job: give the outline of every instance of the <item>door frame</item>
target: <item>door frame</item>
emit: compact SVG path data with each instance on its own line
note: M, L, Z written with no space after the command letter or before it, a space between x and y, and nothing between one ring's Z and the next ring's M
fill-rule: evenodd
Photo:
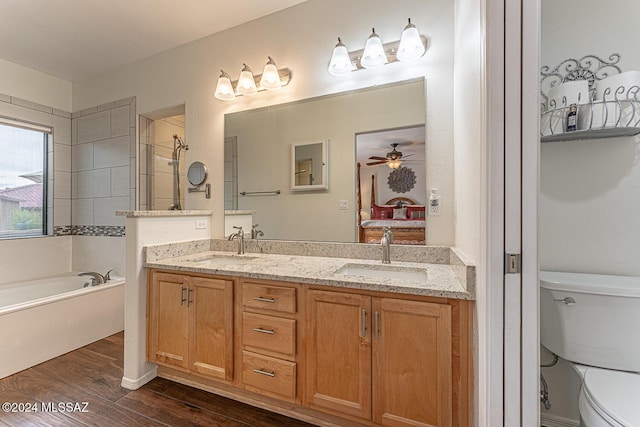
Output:
M539 92L540 0L485 0L483 9L485 74L483 80L484 116L486 142L484 175L487 192L484 203L487 216L483 226L484 247L480 265L487 269L482 273L485 286L478 289L478 391L478 426L539 426L539 355L538 242L539 152ZM521 267L518 273L505 275L505 256L506 252L521 254Z

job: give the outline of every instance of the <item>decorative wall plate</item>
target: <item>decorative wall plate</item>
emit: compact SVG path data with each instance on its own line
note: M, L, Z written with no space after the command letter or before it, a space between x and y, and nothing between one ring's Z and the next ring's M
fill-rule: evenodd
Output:
M405 167L401 167L394 170L389 174L388 178L388 182L389 188L393 191L397 193L405 193L411 190L415 186L416 180L416 176L413 170L409 168Z

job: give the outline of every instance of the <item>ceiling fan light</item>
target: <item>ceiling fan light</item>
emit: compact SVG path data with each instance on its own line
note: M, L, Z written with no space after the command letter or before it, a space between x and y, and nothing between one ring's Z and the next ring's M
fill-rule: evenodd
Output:
M237 86L237 90L239 94L246 95L253 95L257 93L257 89L252 71L246 64L243 64L243 68L240 75Z
M269 60L265 66L262 75L260 82L260 86L265 89L273 90L274 89L278 89L282 87L282 82L281 82L278 70L274 60L270 57L268 57Z
M335 46L333 51L328 69L329 73L335 76L340 76L345 75L351 72L353 68L346 46L341 41L340 37L338 37L338 42Z
M223 100L232 100L235 98L235 94L229 75L223 70L221 70L221 74L218 80L215 91L214 95L216 99Z
M399 61L412 61L422 56L426 49L423 40L422 40L416 27L409 18L408 23L404 29L401 38L397 54L396 56Z
M375 33L375 29L372 28L372 33L367 40L365 46L363 54L360 62L363 67L368 69L382 66L388 62L388 60L381 41L380 37Z
M387 165L392 169L397 169L402 165L402 161L401 159L397 159L395 160L391 160L387 162Z

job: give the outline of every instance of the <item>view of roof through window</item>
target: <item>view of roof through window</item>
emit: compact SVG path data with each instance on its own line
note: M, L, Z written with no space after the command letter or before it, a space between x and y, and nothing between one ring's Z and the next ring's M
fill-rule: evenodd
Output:
M40 131L0 124L0 238L40 235L45 234L46 214L45 174L46 168L46 133Z

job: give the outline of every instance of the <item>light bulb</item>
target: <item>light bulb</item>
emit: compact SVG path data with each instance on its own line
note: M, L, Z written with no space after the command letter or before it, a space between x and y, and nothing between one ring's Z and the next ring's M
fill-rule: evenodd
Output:
M401 38L396 58L400 61L409 61L414 60L422 56L425 51L425 46L423 41L420 36L418 31L414 24L412 24L409 17L408 23L404 29Z
M372 33L367 40L360 63L365 68L376 68L382 66L388 62L380 37L375 33L375 29L372 28Z
M329 73L336 76L340 76L345 75L351 72L353 68L346 46L342 42L338 36L338 42L335 46L333 51L328 69Z
M274 60L270 57L268 57L269 60L265 66L262 75L260 82L260 87L267 89L278 89L282 87L282 85L277 67Z
M253 95L257 93L257 89L252 71L246 64L243 64L243 68L240 75L237 86L237 90L239 94L246 95Z
M223 100L232 100L235 98L235 94L229 75L223 70L221 70L221 74L218 80L215 91L214 95L216 99Z
M402 160L398 159L394 160L391 160L387 162L387 165L392 169L398 169L402 164Z

